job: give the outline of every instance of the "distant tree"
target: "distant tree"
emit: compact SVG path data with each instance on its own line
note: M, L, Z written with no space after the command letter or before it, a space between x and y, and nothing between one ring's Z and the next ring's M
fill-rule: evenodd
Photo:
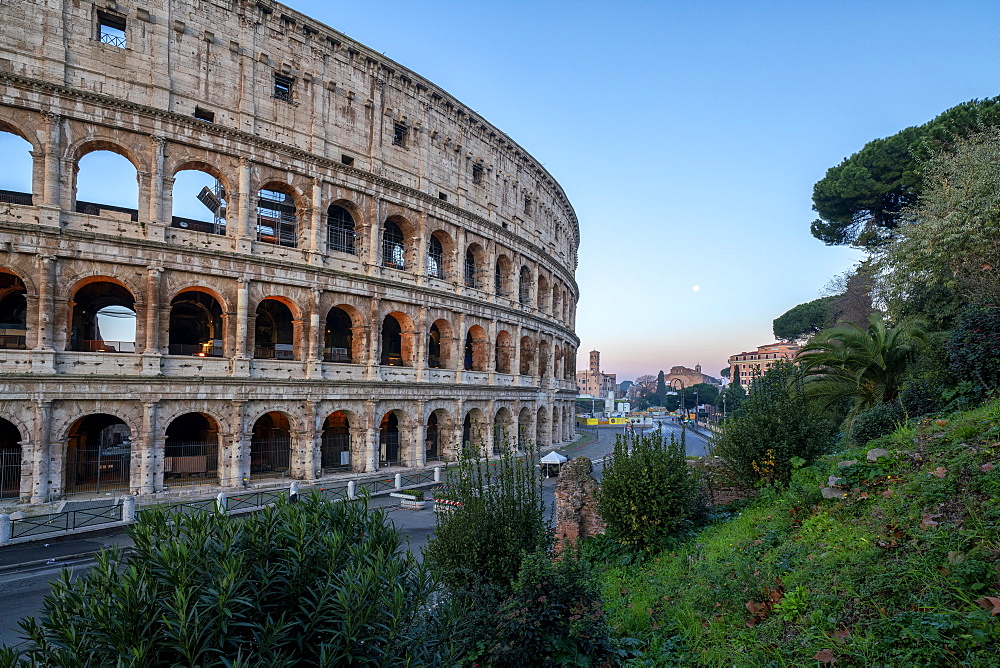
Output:
M907 128L892 136L871 141L858 152L827 171L826 176L814 185L813 207L820 217L811 224L812 235L829 245L850 245L867 249L877 248L887 240L900 223L904 208L917 200L922 190L922 162L940 148L986 128L1000 125L1000 97L981 100L973 100L953 107L924 125Z
M657 398L657 405L663 405L667 391L665 381L665 375L663 370L660 370L657 375L656 388L655 394Z
M727 367L719 371L721 377L728 379L730 378L730 375L731 371L730 367Z
M647 397L656 392L657 378L652 375L647 374L638 377L635 381L634 384L636 396L639 398Z
M807 339L821 330L833 325L835 318L834 305L839 298L835 296L828 296L798 305L787 311L773 321L773 332L776 338L785 341L801 341Z
M681 393L684 398L685 408L694 409L697 403L702 404L714 405L719 395L719 388L715 385L704 383L699 383L683 389Z
M730 383L720 392L715 404L720 410L724 409L727 416L737 413L746 398L747 394L744 388L738 383Z

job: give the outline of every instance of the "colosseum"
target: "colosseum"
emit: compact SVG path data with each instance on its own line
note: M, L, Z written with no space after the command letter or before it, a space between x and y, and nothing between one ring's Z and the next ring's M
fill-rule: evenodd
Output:
M543 446L571 438L575 387L578 220L563 190L541 164L496 127L423 77L287 6L264 0L49 0L4 2L0 42L0 140L0 499L41 504L77 494L158 494L185 489L263 485L289 478L314 481L346 471L371 472L394 466L420 467L455 457L463 442L474 441L488 452L530 441ZM129 206L100 200L106 192L132 193Z

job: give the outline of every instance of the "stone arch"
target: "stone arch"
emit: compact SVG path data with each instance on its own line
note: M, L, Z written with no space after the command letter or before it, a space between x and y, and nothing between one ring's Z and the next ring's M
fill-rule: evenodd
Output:
M512 373L512 363L514 355L514 347L510 332L506 330L500 330L497 334L495 353L495 372L508 374Z
M454 330L448 319L440 318L432 322L428 330L427 341L427 364L428 368L450 369L454 367L453 361L455 342Z
M171 178L167 180L170 190L163 195L169 202L171 208L170 215L171 226L215 234L226 234L228 212L230 208L229 193L233 192L232 184L224 172L207 162L188 157L179 161L170 172ZM191 180L187 177L181 176L181 172L193 172L203 174L215 180L214 184L202 179L200 183L193 183L191 191L178 194L179 182ZM199 201L202 206L196 206L191 201L189 212L176 195L186 194ZM193 189L201 186L196 195Z
M279 359L290 360L299 358L297 347L301 319L301 315L295 302L283 296L268 296L259 301L256 308L254 320L254 359Z
M181 290L171 299L167 335L168 353L174 355L189 355L201 357L224 357L224 344L226 336L227 317L225 307L211 290L197 287Z
M24 282L19 275L0 267L0 349L26 349L29 317L28 290Z
M542 338L538 343L537 352L537 375L541 378L547 377L549 373L550 343L547 339Z
M326 210L325 222L327 251L340 252L357 255L359 250L359 237L357 233L360 217L360 210L353 202L343 199L338 199L331 203Z
M249 465L250 479L256 479L276 477L285 477L291 473L292 446L292 433L294 429L294 423L290 415L282 411L269 410L264 412L252 422L249 450Z
M413 322L409 316L400 311L392 311L383 317L380 327L380 352L379 359L381 365L390 366L413 366L414 360Z
M138 314L139 301L135 296L142 293L130 290L128 285L115 277L103 276L92 276L76 283L71 292L69 320L70 326L66 349L85 352L104 352L135 353L142 331ZM116 325L111 318L119 318L123 321Z
M530 269L526 266L522 266L519 271L518 296L518 300L521 305L530 306L533 283Z
M551 293L551 297L552 315L557 319L561 320L561 292L556 282L553 282Z
M359 424L358 418L350 411L341 409L329 413L324 421L321 434L320 459L320 466L324 474L331 471L348 470L352 468L352 444L351 429Z
M483 282L482 276L486 261L486 254L482 245L477 242L472 242L466 248L463 263L463 284L467 287L481 290Z
M3 180L11 190L4 194L3 201L26 205L34 204L35 192L41 184L36 184L35 177L37 171L34 156L39 154L36 144L19 129L13 125L0 120L0 145L3 149L4 160L0 165L0 175L4 176Z
M378 434L378 447L379 467L390 467L394 465L400 465L403 461L405 447L404 436L409 430L409 417L403 409L393 409L385 412L379 421Z
M488 363L488 338L486 330L481 325L473 325L467 330L464 347L464 366L465 370L476 371L486 371Z
M555 404L552 409L552 442L556 444L563 442L562 431L562 408L557 404Z
M120 142L105 138L99 138L85 136L71 143L66 149L66 154L73 163L75 171L79 169L79 161L88 154L99 151L108 151L120 155L130 162L137 172L146 172L150 171L144 155ZM74 175L74 187L75 185L75 173Z
M534 361L535 352L535 348L533 340L531 336L526 335L521 338L519 350L519 356L520 364L519 371L521 375L533 375L535 371Z
M426 264L427 274L432 277L443 279L452 274L455 245L454 238L446 231L439 228L431 232L428 238L428 244Z
M523 406L518 412L516 438L516 446L517 450L522 451L526 450L534 441L534 435L532 431L533 422L531 409L527 406Z
M452 449L449 445L447 435L450 424L450 414L445 408L434 408L428 415L425 421L424 450L424 462L439 461L445 461L450 454Z
M305 198L298 189L286 182L271 179L262 181L260 185L253 190L256 213L256 238L259 242L294 248L300 247L299 239L304 228L303 220L308 209Z
M383 222L381 230L381 247L380 264L385 267L400 270L409 269L413 264L411 239L414 233L414 225L401 215L391 215Z
M178 484L218 482L220 477L219 463L221 458L222 445L221 432L218 421L209 413L198 411L188 411L163 422L167 425L164 431L164 484Z
M219 168L214 164L201 158L190 155L185 155L169 163L165 168L165 172L175 178L179 172L192 170L203 172L218 180L227 193L234 192L235 189L232 181L225 171Z
M21 434L26 433L10 420L4 417L0 417L0 500L20 498L23 456L23 448L22 443L25 439Z
M357 309L345 304L340 304L331 307L326 313L323 344L324 350L324 361L339 363L357 363L360 359L361 345L362 333L361 316Z
M6 116L0 119L0 132L6 132L17 136L29 143L31 147L31 151L41 151L42 145L39 141L36 133L25 131L23 126L29 125L30 121L26 118L19 121ZM5 115L15 110L6 106L3 110Z
M490 454L483 451L485 444L485 431L488 427L483 411L479 407L474 407L467 410L463 419L462 430L461 445L462 451L471 456L480 456Z
M505 297L511 295L511 282L513 267L511 260L504 254L500 254L497 258L494 267L494 293L498 296Z
M545 274L540 273L536 292L537 296L537 307L540 312L546 312L549 306L549 299L550 293L549 282Z
M64 489L67 494L82 493L98 493L128 491L131 486L132 452L132 438L137 432L134 426L114 413L92 412L73 421L66 434L65 485Z
M504 449L509 451L516 449L516 428L511 410L505 406L501 406L496 409L493 420L493 444L494 454L498 454Z

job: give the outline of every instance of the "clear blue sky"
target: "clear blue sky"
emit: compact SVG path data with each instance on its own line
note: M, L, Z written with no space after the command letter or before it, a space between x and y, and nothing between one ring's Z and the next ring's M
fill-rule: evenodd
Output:
M406 1L355 2L289 1L294 7L430 79L500 128L541 161L565 189L580 218L582 240L577 278L581 289L577 328L581 343L578 367L586 367L588 350L601 349L604 370L625 379L684 363L717 375L729 355L773 341L770 321L792 306L815 298L830 278L850 268L862 255L846 249L826 247L809 235L812 185L832 166L871 140L926 121L958 102L1000 94L1000 3L963 1L837 2L732 2Z

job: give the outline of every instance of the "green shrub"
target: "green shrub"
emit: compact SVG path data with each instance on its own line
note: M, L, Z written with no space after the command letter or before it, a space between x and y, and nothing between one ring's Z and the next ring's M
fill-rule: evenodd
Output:
M802 370L792 364L780 363L755 380L750 393L737 414L726 421L713 441L713 453L724 460L726 466L741 483L751 487L772 484L786 485L790 478L793 458L800 458L807 464L826 452L831 445L834 428L832 421L818 408L807 401L804 395Z
M599 509L612 539L631 548L649 552L661 549L675 536L688 530L704 511L702 488L696 472L687 464L683 442L672 438L666 443L658 431L629 439L619 436L616 442L612 459L605 467L598 497Z
M956 378L972 382L980 396L991 390L1000 387L1000 316L995 311L974 307L967 307L962 313L956 326L945 344L951 373Z
M876 405L862 411L856 416L851 433L854 442L861 446L872 440L893 432L901 421L905 418L901 406L895 402L890 402Z
M477 455L463 456L453 481L446 493L448 498L462 504L454 512L438 513L435 535L423 551L424 562L454 591L470 591L484 584L495 586L506 592L517 575L524 552L531 553L551 544L552 532L546 523L539 471L535 465L536 453L533 449L518 458L512 448L498 443L497 450L502 453L498 459L488 460Z
M365 503L331 503L312 495L293 504L283 501L256 514L236 518L219 513L200 513L181 518L155 509L144 511L129 532L134 542L133 552L102 552L87 576L74 580L67 569L53 585L40 618L21 622L28 640L25 661L17 665L10 654L0 656L2 665L87 666L225 666L456 665L463 650L458 644L466 630L456 607L435 594L439 588L426 570L403 548L400 533L385 523L383 513L369 511Z
M522 666L594 666L615 665L620 654L602 605L598 583L588 564L572 550L567 550L558 561L553 561L544 550L525 557L512 591L495 620L496 624L489 649L484 657L490 665L515 668Z

